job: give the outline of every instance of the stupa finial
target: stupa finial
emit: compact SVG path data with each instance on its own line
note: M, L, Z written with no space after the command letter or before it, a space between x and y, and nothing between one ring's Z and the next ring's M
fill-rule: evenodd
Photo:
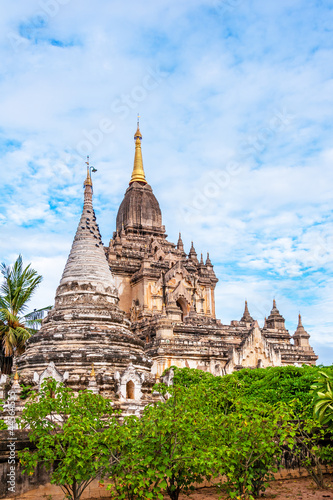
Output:
M299 312L298 319L298 327L302 327L303 325L302 324L302 320L301 315Z
M137 128L136 132L134 136L135 144L135 154L133 170L130 182L130 186L134 182L138 182L142 184L147 184L144 171L143 165L141 145L142 137L139 126L139 120L140 116L138 114L137 123Z
M84 187L89 186L93 187L92 186L92 181L90 173L90 169L89 156L87 156L87 161L85 162L87 166L87 176L85 181L84 182Z

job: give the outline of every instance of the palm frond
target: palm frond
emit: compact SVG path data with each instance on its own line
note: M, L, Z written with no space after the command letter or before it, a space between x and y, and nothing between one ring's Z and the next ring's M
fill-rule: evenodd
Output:
M4 262L0 266L0 272L3 278L0 288L0 343L1 359L8 358L21 354L24 350L25 343L30 336L36 332L44 311L48 310L49 307L44 308L22 316L28 306L27 304L35 292L38 286L42 281L42 276L38 275L37 271L31 268L30 264L24 268L22 257L20 254L12 266L7 266ZM12 369L7 362L6 372ZM4 362L0 360L0 365L1 371L4 365Z
M11 268L5 264L1 264L0 270L4 278L1 288L1 296L5 306L9 308L13 314L21 315L27 308L27 303L32 297L38 286L42 281L42 276L38 275L37 271L31 268L30 264L24 268L21 255L20 255Z

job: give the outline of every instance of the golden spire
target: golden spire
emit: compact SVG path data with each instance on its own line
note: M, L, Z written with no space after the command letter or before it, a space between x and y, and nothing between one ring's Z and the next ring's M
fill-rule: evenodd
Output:
M14 381L18 381L19 380L19 376L17 371L17 367L15 373L14 377Z
M134 165L131 179L129 184L131 185L134 182L139 182L143 184L147 184L143 167L142 153L141 149L141 145L142 135L139 128L139 116L138 114L137 128L136 132L134 136L135 142L135 152Z
M92 368L90 376L93 377L95 377L95 374L94 363L92 363Z
M87 161L85 162L87 166L87 176L85 181L84 182L84 187L88 186L92 186L92 182L90 173L89 156L87 156Z

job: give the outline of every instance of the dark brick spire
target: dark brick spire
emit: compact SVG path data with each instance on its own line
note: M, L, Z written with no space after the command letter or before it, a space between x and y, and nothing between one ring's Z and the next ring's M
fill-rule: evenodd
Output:
M254 320L250 314L249 312L248 305L247 301L245 301L245 307L243 315L240 321L242 322L251 323L254 321Z

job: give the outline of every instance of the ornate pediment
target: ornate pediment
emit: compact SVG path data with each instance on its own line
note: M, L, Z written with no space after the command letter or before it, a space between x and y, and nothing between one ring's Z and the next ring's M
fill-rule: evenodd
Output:
M158 249L156 253L154 255L154 260L157 261L164 260L165 256L165 253L162 251L164 250Z
M190 276L189 272L186 270L182 262L178 261L165 275L165 279L167 283L169 281L173 278L178 274L183 278L189 278Z
M178 284L174 290L171 294L172 299L176 302L180 297L183 297L188 303L189 305L191 302L191 296L189 290L184 286L184 282L182 281L178 283Z
M257 321L255 321L252 328L244 341L237 348L233 347L230 352L230 358L225 368L225 373L228 374L233 372L235 368L245 367L254 368L272 366L281 366L281 355L280 351L274 349L273 345L268 343L262 334L262 333Z
M69 375L68 371L63 374L62 374L57 370L53 361L51 361L46 368L40 375L36 372L34 372L34 377L33 375L34 382L38 384L38 386L39 390L44 380L48 378L52 378L58 382L63 382L68 379Z

